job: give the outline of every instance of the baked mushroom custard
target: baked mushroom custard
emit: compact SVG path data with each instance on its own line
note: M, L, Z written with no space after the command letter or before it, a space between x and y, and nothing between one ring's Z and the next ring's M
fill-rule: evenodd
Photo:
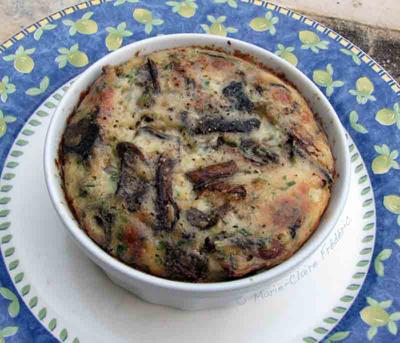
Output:
M314 232L328 204L334 179L334 160L325 134L305 100L293 86L247 56L201 47L166 49L146 56L136 56L122 65L105 67L101 75L83 95L79 104L69 118L62 140L59 159L67 201L81 227L93 241L115 258L141 271L164 278L189 282L212 282L238 279L275 266L294 254Z

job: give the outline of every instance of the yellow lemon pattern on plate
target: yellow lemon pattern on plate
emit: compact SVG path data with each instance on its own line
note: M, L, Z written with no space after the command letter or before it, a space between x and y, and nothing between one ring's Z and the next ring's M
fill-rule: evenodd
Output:
M369 101L376 101L376 97L371 94L374 92L374 86L372 82L366 77L360 77L356 82L356 89L353 89L349 90L349 93L354 96L355 96L358 104L365 104Z
M132 35L132 31L126 30L126 26L127 26L126 22L121 22L116 28L112 27L107 27L106 30L108 34L105 41L107 49L110 51L113 51L117 49L122 45L124 37L128 37Z
M398 215L397 220L397 224L400 225L400 196L398 195L388 195L384 197L384 207L391 212L397 215Z
M275 25L279 23L279 18L274 16L273 16L272 12L268 11L264 17L259 17L252 19L249 25L253 30L260 32L268 31L271 35L275 35L276 34L276 30Z
M21 73L26 74L31 73L35 65L34 60L29 56L34 53L36 49L34 48L26 49L26 51L22 45L17 48L15 54L8 55L3 57L4 60L10 62L8 61L13 61L13 65L16 70Z
M194 16L198 7L198 6L195 1L196 0L185 0L181 1L167 1L166 3L167 5L172 7L172 12L176 13L185 18L190 18Z
M326 70L315 70L313 73L313 79L315 83L319 86L327 88L325 93L328 97L332 95L334 91L335 88L343 87L344 83L344 82L340 80L333 80L333 76L334 70L331 64L327 64Z
M81 19L80 19L75 22L71 20L63 20L63 24L69 26L70 26L69 33L72 37L73 36L77 33L88 35L96 33L98 31L98 27L97 23L93 20L91 19L93 15L93 12L88 12L83 15Z
M57 62L60 69L63 68L69 63L73 66L80 68L86 66L89 62L88 56L83 52L79 50L79 45L80 44L76 43L70 49L66 48L59 48L58 51L61 54L54 60Z
M133 11L133 18L138 22L145 25L145 32L146 34L150 34L153 30L153 26L158 26L163 24L165 22L161 19L157 18L153 18L152 12L146 9L140 8L138 8Z
M16 90L16 86L12 83L10 82L10 78L7 76L5 76L1 79L0 84L0 100L4 103L7 101L8 97L8 95L14 93Z
M393 107L393 109L385 108L382 109L377 112L376 115L375 119L381 124L386 126L390 126L394 124L396 124L399 129L400 129L400 105L399 103L395 103Z
M9 115L5 115L0 109L0 137L1 137L6 133L7 129L7 124L12 123L16 121L16 117Z
M201 26L203 30L207 33L217 35L223 36L227 36L229 32L230 33L235 33L239 30L233 27L228 27L223 24L226 22L227 17L225 16L221 16L217 18L211 15L207 15L207 19L211 24L210 26L206 24L202 24Z
M327 50L329 46L329 42L325 40L321 40L319 36L315 33L311 31L306 30L304 31L300 31L299 34L299 38L302 43L302 44L301 48L306 50L309 49L313 52L318 54L320 50Z
M397 150L391 151L387 145L383 144L382 146L376 145L374 146L375 150L379 155L373 160L372 165L372 169L375 174L384 174L388 172L391 168L396 169L400 169L399 163L395 160L398 158L399 154Z
M277 46L277 50L275 52L276 55L279 56L288 62L295 66L297 66L298 62L298 60L295 54L293 53L295 49L294 47L286 47L282 44L278 44Z
M397 335L398 330L397 326L396 321L400 320L400 312L395 312L391 314L388 313L387 309L392 305L392 301L390 300L379 302L372 298L368 297L367 300L368 306L364 308L360 311L360 317L366 324L370 326L367 335L368 340L372 340L377 333L378 332L378 328L386 326L389 331L393 336Z

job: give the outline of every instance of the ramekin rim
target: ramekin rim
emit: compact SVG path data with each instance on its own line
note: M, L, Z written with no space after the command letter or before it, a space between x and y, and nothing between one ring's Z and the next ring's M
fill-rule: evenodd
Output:
M269 51L250 43L236 39L205 34L187 33L181 33L154 37L132 43L118 50L106 55L97 61L80 75L64 96L52 118L46 136L44 152L44 168L46 183L53 205L68 231L79 244L84 249L96 260L96 264L106 265L114 271L121 273L130 278L137 279L142 282L163 288L190 292L203 293L242 289L257 285L275 278L296 267L316 251L336 225L344 208L350 186L350 159L346 141L346 135L336 112L326 97L312 81L298 69ZM303 246L287 260L272 268L240 279L211 283L191 283L171 280L145 273L127 265L108 254L95 243L79 226L71 217L72 215L65 200L58 195L56 189L61 187L54 173L58 172L55 161L57 157L53 152L58 150L59 143L56 139L61 130L55 131L58 120L66 122L66 116L62 116L62 109L68 99L68 95L77 90L83 91L81 84L87 75L108 63L103 62L112 60L137 46L147 44L151 45L163 40L172 40L171 48L179 40L184 40L190 38L199 38L199 46L207 46L224 42L240 50L244 48L246 54L253 55L249 50L255 50L269 58L273 64L278 65L288 73L294 74L301 79L302 86L309 88L316 94L323 107L327 109L330 119L334 121L335 132L334 137L338 139L337 143L340 144L340 149L344 156L344 164L341 176L344 180L342 192L339 196L338 206L334 208L332 218L324 227L324 233L319 235L317 240ZM57 145L57 150L52 147L55 141ZM316 234L315 231L310 238Z

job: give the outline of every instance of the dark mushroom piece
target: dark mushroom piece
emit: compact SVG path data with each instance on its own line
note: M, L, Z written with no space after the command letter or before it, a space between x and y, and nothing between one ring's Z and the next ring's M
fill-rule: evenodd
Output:
M278 239L274 238L269 239L252 237L247 235L240 234L233 237L227 239L225 245L232 246L240 248L242 252L253 255L257 256L263 259L272 259L277 257L283 252L284 248L282 244ZM224 242L224 240L221 241Z
M233 81L227 86L222 90L223 95L228 98L237 110L242 111L250 112L254 109L254 105L253 103L244 92L243 85L241 82Z
M179 219L180 213L178 206L174 200L172 194L172 175L175 162L171 159L162 155L161 155L157 161L156 180L156 231L165 231L169 232L174 230L175 226Z
M133 144L126 142L117 144L117 153L121 161L121 171L116 193L119 196L123 198L128 211L133 212L138 210L149 186L137 173L137 164L146 162L141 151Z
M219 181L205 185L202 191L218 192L223 194L226 195L230 195L235 200L241 200L246 198L247 194L246 188L242 185L233 185L225 182Z
M99 127L96 122L96 118L98 111L97 109L96 112L94 112L75 123L68 125L65 131L63 141L63 152L66 153L72 152L77 154L86 159L89 155L93 146L95 141L99 134Z
M153 136L162 140L170 139L172 137L168 135L153 128L149 126L143 126L145 127L141 127L140 130L145 132Z
M199 253L195 252L190 252L180 247L166 244L165 255L165 265L167 272L171 278L178 280L182 280L196 282L206 278L208 270L208 261L207 257Z
M217 224L220 219L228 212L231 207L227 204L225 204L207 214L204 212L193 207L186 211L186 217L189 223L195 227L199 228L201 230L206 230Z
M204 239L204 243L200 251L206 253L212 253L216 251L215 244L214 246L214 241L208 236Z
M149 73L152 86L154 93L159 93L160 91L160 86L158 76L158 71L157 66L155 62L149 58L148 57L146 65Z
M272 163L279 163L279 155L274 152L269 150L265 147L261 146L254 141L249 139L245 139L247 140L242 140L240 146L240 150L245 158L257 164L262 165L266 165Z
M281 88L289 92L288 88L283 84L277 83L271 82L273 83L268 84L272 87L275 88Z
M205 51L201 51L200 53L204 55L206 55L214 58L218 58L226 60L226 56L222 55L218 55L217 53L213 53Z
M202 190L206 185L211 183L219 179L231 176L238 172L238 166L232 159L231 161L219 163L188 172L185 174L190 181L194 184L194 190Z
M232 120L227 120L222 117L207 117L200 120L195 124L193 131L196 134L208 134L216 132L227 133L248 133L260 127L261 123L258 119L254 118L243 120L236 119Z
M292 159L297 155L304 159L308 160L311 163L316 166L325 182L330 186L334 183L334 176L332 172L319 162L318 152L319 152L318 148L311 142L297 135L292 132L288 132L288 138L286 144L288 152L289 158Z
M186 211L186 218L189 223L193 226L198 228L202 230L205 230L217 224L219 218L214 213L210 213L208 214L193 207Z
M156 65L154 61L148 58L144 66L145 74L145 79L143 83L140 84L143 86L143 92L141 96L137 99L137 105L142 108L149 108L153 105L155 101L154 99L154 95L160 93L160 86L158 76L158 70Z
M112 234L112 227L115 217L115 215L102 206L101 208L99 208L98 212L94 217L95 220L98 226L102 228L104 232L105 236L105 244L104 248L108 248L111 242Z
M273 238L270 243L267 247L263 247L258 250L258 254L262 259L267 260L276 258L284 252L284 247L280 241L274 238Z
M292 239L294 239L297 233L297 230L301 227L302 223L302 219L299 217L294 223L289 226L289 232L291 236Z
M196 83L194 79L189 77L184 77L186 89L189 90L194 91L196 88Z

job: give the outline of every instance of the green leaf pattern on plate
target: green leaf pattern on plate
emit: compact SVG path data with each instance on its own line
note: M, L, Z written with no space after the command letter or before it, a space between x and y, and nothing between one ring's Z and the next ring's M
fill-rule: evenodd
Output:
M376 97L371 94L374 92L374 86L370 79L366 77L360 77L356 82L356 89L353 89L349 90L349 93L354 96L355 96L358 104L365 104L369 101L376 101Z
M275 16L272 15L274 14L270 11L266 13L264 17L257 17L251 20L250 24L249 25L254 31L261 32L268 31L271 35L275 35L276 34L276 30L275 25L279 23L279 18Z
M159 18L153 18L152 12L146 9L140 8L136 8L133 12L133 18L139 23L145 25L145 32L146 34L150 34L153 30L153 26L158 26L163 24L164 22L165 21Z
M112 51L116 50L121 47L121 46L123 42L123 38L132 36L132 32L126 29L127 24L125 23L127 22L121 22L116 28L112 27L107 27L106 30L108 34L105 41L107 49L110 51Z
M399 154L398 150L391 151L389 147L385 143L381 146L377 145L373 146L378 155L373 161L372 164L372 171L376 174L384 174L388 172L392 168L397 170L400 169L400 164L395 160L398 158Z
M139 0L116 0L113 5L114 6L118 6L122 5L126 3L137 3L141 1Z
M375 271L380 277L384 276L384 266L383 261L384 261L390 258L392 251L391 249L384 249L377 255L374 261L374 265Z
M396 124L398 129L400 129L400 103L395 103L393 107L393 109L388 108L384 108L378 111L375 118L379 123L386 126L390 126L394 124Z
M295 48L293 47L286 47L282 44L278 43L280 44L277 44L277 49L275 52L276 55L279 56L284 59L288 62L295 66L297 66L298 62L298 60L296 56L293 52L295 51Z
M49 85L49 79L46 75L41 81L38 88L34 87L30 88L26 91L26 94L32 96L36 96L44 93L47 89Z
M70 27L69 32L70 35L73 36L77 33L83 34L86 35L90 35L95 33L98 31L98 27L97 23L93 20L91 19L94 13L92 12L86 12L81 18L75 22L69 19L63 20L63 24Z
M62 342L65 342L68 337L68 333L66 329L62 329L60 333L59 337Z
M357 112L356 111L352 111L349 116L349 121L352 128L356 131L362 134L364 134L368 133L368 131L365 127L365 126L359 123L359 116Z
M1 329L0 330L0 342L5 342L4 338L13 336L14 335L18 332L18 327L14 326L8 326Z
M321 40L319 36L315 33L312 31L306 30L304 31L300 31L299 34L299 38L302 43L302 44L301 48L306 50L309 49L313 52L318 54L320 50L327 50L329 46L329 42L325 40Z
M172 12L176 13L185 18L190 18L194 16L198 7L195 0L184 0L180 1L167 1L166 3L167 5L172 7Z
M328 338L326 341L327 343L336 342L342 341L346 339L350 336L350 332L348 331L339 331L334 334L328 337Z
M394 337L397 333L397 326L396 321L400 320L400 312L394 312L390 314L387 310L391 307L393 302L390 300L379 302L373 298L367 297L367 302L368 306L364 307L360 312L360 316L363 321L370 327L367 332L367 336L368 340L372 340L377 333L379 328L386 326L388 330Z
M17 297L12 291L7 288L1 286L0 291L0 295L4 298L10 301L10 302L8 306L8 311L9 315L13 318L17 316L19 314L20 310L20 306L19 301Z
M227 4L232 8L236 8L238 7L237 2L237 0L214 0L214 3L221 4Z
M358 53L356 53L348 49L343 48L339 50L344 54L348 56L351 56L354 63L358 65L361 65L361 59L359 58Z
M210 26L206 24L201 24L201 28L207 33L217 35L223 36L227 36L229 32L230 33L235 33L239 30L233 27L228 27L224 25L225 22L227 18L226 16L221 16L217 18L211 15L207 15L207 19L211 24Z
M35 31L33 36L36 41L40 40L42 36L45 31L49 31L54 30L57 26L58 25L47 23L49 24L45 24L47 25L42 26Z
M322 87L326 88L325 94L329 97L333 94L335 88L343 87L344 83L344 82L340 80L334 80L333 78L334 70L331 64L327 64L326 70L315 70L313 73L313 79L316 84Z
M1 79L0 84L0 100L4 103L7 101L8 97L8 95L14 93L16 90L16 85L10 82L10 78L7 76L5 76Z

